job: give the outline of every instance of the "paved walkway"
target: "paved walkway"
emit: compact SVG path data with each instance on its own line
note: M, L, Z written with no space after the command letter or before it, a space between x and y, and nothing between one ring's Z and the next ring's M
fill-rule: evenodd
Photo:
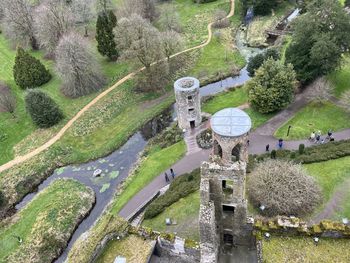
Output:
M14 159L0 166L0 173L28 160L44 151L57 142L74 123L78 119L101 99L118 87L127 81L131 79L138 73L146 69L143 67L130 73L118 81L112 86L107 89L101 93L85 106L70 120L65 124L57 134L48 141L39 147L32 151L24 155L15 157ZM208 24L207 28L208 32L207 39L204 43L188 49L179 52L170 56L172 58L184 53L194 50L202 48L208 45L212 38L212 28L213 22ZM226 16L229 18L234 15L235 0L231 0L231 8L230 13ZM156 61L152 65L156 64L160 61Z
M278 149L278 141L272 134L298 111L308 103L307 97L313 86L309 86L303 93L296 96L295 100L291 105L254 131L250 133L249 138L250 144L248 147L249 154L258 154L265 153L265 147L268 143L270 146L270 151L274 149ZM199 150L195 140L196 134L208 127L209 127L209 121L192 131L185 133L185 141L188 147L188 152L185 157L176 163L173 168L177 175L179 175L190 172L199 167L203 161L208 161L211 150ZM156 192L166 185L164 171L148 185L131 199L123 208L120 212L119 215L125 218L136 212L138 208ZM284 149L295 150L297 149L302 142L307 147L315 144L306 139L305 140L289 141L284 141ZM332 133L336 141L350 138L350 129Z

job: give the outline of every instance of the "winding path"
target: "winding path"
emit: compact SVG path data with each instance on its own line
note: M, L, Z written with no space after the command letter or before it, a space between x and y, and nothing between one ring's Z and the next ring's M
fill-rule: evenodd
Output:
M0 173L13 167L14 166L22 163L39 154L47 149L59 140L65 133L80 117L100 100L112 91L127 81L131 79L138 73L144 70L144 67L143 67L131 73L130 73L118 81L112 86L107 89L101 93L85 106L71 119L65 124L57 134L45 143L39 147L32 151L24 155L16 157L12 160L0 166ZM202 48L208 45L212 39L212 28L213 22L210 22L207 27L208 33L206 42L191 48L181 51L170 56L172 58L184 53L194 50ZM230 0L231 4L230 12L227 16L228 19L233 16L234 12L235 0ZM153 65L159 62L158 61L151 64Z

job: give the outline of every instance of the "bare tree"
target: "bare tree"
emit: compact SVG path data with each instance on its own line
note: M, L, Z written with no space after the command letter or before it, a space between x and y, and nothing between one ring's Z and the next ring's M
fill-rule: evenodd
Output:
M118 16L121 17L130 17L130 14L136 14L149 21L152 22L159 16L154 3L154 0L124 0L121 5L121 6L118 10Z
M61 90L65 95L73 98L89 94L102 88L105 83L105 80L101 73L96 56L89 45L86 39L75 33L70 33L62 37L56 50L56 66L58 73L62 79L63 83Z
M72 28L74 24L74 21L70 6L66 2L65 0L47 0L42 2L40 6L36 10L35 24L36 26L36 34L39 41L42 46L46 49L49 54L53 53L59 42L60 38Z
M331 98L332 89L333 89L329 81L328 81L323 77L324 78L320 78L313 83L312 92L306 97L311 101L313 101L320 105L322 105Z
M113 5L111 1L112 0L95 0L96 2L96 9L97 13L104 12L106 13L108 10L112 10L113 9Z
M229 26L230 22L225 11L223 10L217 10L214 14L214 22L213 26L216 28L225 28Z
M322 197L320 189L314 178L308 175L301 165L293 163L289 161L277 160L269 160L258 164L250 175L247 182L250 201L258 208L263 206L262 213L269 216L286 215L302 216L312 212L315 207L320 203Z
M84 36L87 37L88 35L88 26L89 22L96 16L94 9L95 0L72 0L71 7L75 22L84 26L85 34Z
M2 27L6 35L14 42L21 45L25 46L29 44L34 50L38 49L38 43L35 34L34 24L33 7L28 0L1 0L0 3L2 10L3 14L2 21Z
M16 99L11 92L11 91L8 86L7 86L2 82L0 82L0 111L3 111L11 113L14 117L14 113L16 106Z
M169 31L171 30L181 33L182 31L179 15L175 8L172 6L166 6L162 11L159 19L159 23L161 27L164 31Z
M131 14L130 18L124 18L120 19L116 28L116 41L122 53L122 57L130 59L135 59L145 67L145 70L138 77L139 83L138 87L144 91L150 90L163 89L165 84L164 83L168 75L168 63L164 60L165 56L164 51L162 48L162 41L160 32L150 24L150 22L135 14ZM158 63L151 67L152 64L158 61Z
M181 50L184 45L184 42L181 36L176 32L172 30L168 31L166 31L161 33L162 44L164 52L165 55L168 61L170 60L170 56L175 53Z

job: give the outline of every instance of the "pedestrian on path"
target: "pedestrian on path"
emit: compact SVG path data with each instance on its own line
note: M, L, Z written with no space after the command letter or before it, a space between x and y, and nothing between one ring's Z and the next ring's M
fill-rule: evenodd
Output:
M173 169L171 168L170 167L170 172L173 179L175 178L175 174Z
M165 180L167 183L171 181L170 180L167 173L165 171Z
M247 140L247 146L251 145L250 144L250 140Z
M269 152L270 145L268 143L265 148L267 153L268 152Z
M282 149L283 145L283 139L279 139L278 144L279 149Z
M311 133L309 140L310 138L310 141L314 142L315 140L316 135L314 131Z
M318 134L316 136L316 143L320 143L321 136Z
M331 130L328 130L328 134L327 132L328 137L326 138L330 139L331 138L333 133L332 132Z

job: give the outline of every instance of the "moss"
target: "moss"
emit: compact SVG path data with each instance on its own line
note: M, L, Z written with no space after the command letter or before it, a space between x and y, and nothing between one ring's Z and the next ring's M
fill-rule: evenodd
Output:
M171 242L174 242L175 240L175 234L171 233L162 233L161 232L160 237Z
M313 225L312 227L312 231L314 234L318 234L322 233L322 229L321 229L320 225Z
M185 247L188 248L197 248L199 247L199 243L193 240L189 239L185 239Z

